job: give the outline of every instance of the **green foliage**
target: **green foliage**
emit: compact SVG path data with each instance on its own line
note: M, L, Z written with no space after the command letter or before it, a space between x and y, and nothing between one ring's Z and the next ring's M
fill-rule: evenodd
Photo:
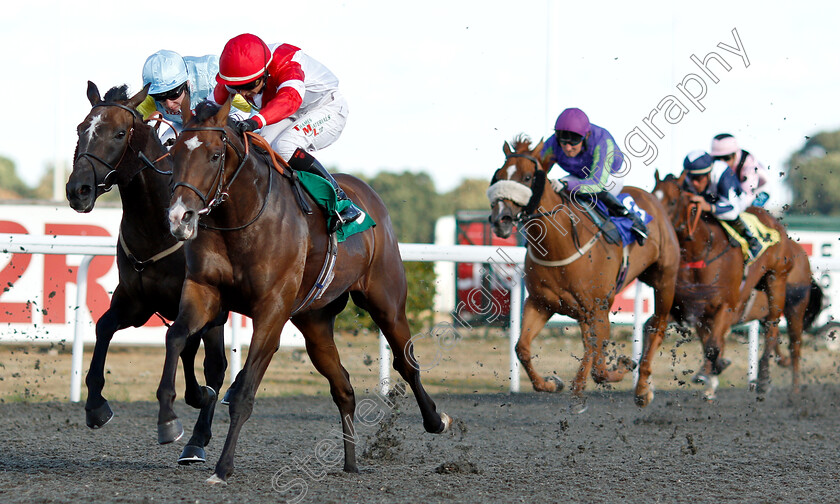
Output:
M822 132L808 139L803 147L792 155L787 164L786 180L793 193L792 203L787 211L794 214L815 215L840 215L840 131Z
M444 195L442 199L442 215L452 215L459 211L468 210L476 210L489 211L489 203L486 194L489 184L489 178L487 179L464 179L459 186Z
M9 159L4 157L0 157L0 186L3 190L21 197L22 198L33 198L32 191L17 175L14 163Z
M389 212L391 220L400 242L413 243L432 243L434 239L434 226L437 218L442 216L440 198L429 175L425 173L413 173L406 171L400 174L388 172L380 172L368 182L383 200Z

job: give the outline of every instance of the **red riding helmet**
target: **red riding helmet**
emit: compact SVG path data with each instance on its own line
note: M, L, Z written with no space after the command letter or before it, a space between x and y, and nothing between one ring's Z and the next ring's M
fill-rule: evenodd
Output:
M230 86L239 86L255 80L263 75L271 61L272 54L267 45L257 36L246 33L230 39L225 46L219 59L219 71L216 77L217 82Z

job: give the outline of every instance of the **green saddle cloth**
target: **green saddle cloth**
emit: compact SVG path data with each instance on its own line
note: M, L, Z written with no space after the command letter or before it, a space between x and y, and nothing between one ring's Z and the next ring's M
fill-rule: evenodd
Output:
M320 176L306 172L298 171L297 176L303 186L316 202L320 206L324 209L328 220L327 225L329 229L338 218L337 214L353 203L349 200L337 201L337 196L335 190L329 182ZM355 221L346 224L336 232L337 242L342 242L350 236L366 230L376 225L372 217L359 207L363 215Z

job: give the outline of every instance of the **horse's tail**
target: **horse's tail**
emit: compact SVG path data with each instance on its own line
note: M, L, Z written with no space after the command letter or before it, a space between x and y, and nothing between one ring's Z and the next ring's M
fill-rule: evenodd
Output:
M803 330L808 330L812 325L819 314L823 309L824 294L822 289L818 283L814 278L811 278L810 287L810 296L806 310L803 319Z

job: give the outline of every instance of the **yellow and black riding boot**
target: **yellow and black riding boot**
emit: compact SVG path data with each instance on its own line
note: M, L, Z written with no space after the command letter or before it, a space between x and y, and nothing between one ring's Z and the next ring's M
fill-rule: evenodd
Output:
M746 224L739 216L735 219L727 222L747 241L750 255L753 261L761 251L762 247L761 243Z
M636 239L639 245L643 245L648 236L647 228L637 213L631 211L622 204L617 198L607 191L602 191L596 194L598 200L604 203L610 215L614 216L631 218L632 222L631 230L636 234Z
M337 197L337 201L349 200L346 194L338 184L334 178L313 156L302 149L297 148L288 162L293 169L310 173L320 176L329 182L335 190ZM342 211L338 213L337 218L329 232L332 233L336 231L346 224L355 221L363 213L351 200L351 204Z

